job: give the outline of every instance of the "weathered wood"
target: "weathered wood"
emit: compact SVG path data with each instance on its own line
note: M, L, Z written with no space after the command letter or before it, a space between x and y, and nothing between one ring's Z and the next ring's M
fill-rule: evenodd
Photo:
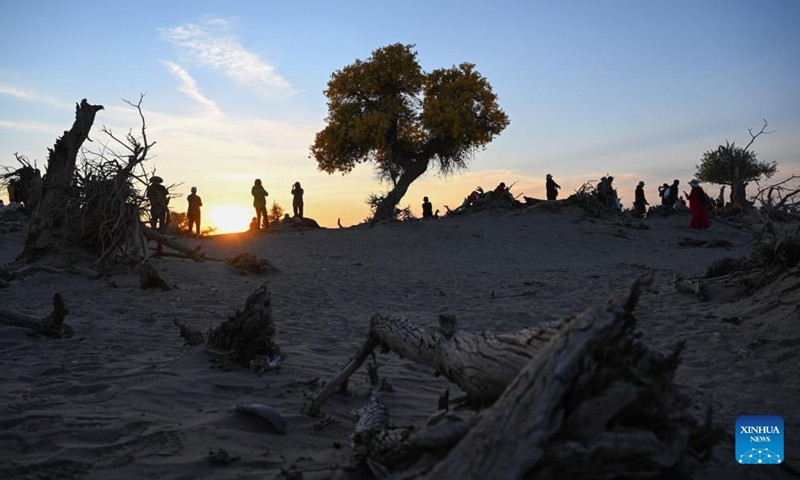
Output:
M379 342L378 338L370 332L360 348L353 356L343 369L339 372L318 391L307 408L308 415L315 417L318 415L322 406L327 399L333 392L347 381L352 374L360 368L363 363L373 352Z
M700 279L692 277L679 277L675 279L674 285L677 291L684 293L694 294L699 301L707 301L708 297L704 284Z
M70 130L64 132L63 136L57 139L53 148L49 150L48 160L45 178L40 180L41 185L39 190L41 197L35 201L37 207L32 216L23 254L37 256L38 252L50 248L50 234L57 233L66 224L65 207L69 198L69 191L73 185L77 156L84 142L88 137L97 112L103 109L103 105L90 105L84 98L80 104L76 104L75 120Z
M142 227L141 231L147 239L157 242L182 253L197 262L202 262L206 259L201 254L194 250L152 229L146 227Z
M135 269L140 281L140 285L142 289L155 288L159 288L164 291L170 290L170 286L166 282L155 270L146 260L136 265Z
M478 405L489 404L496 399L530 359L535 357L547 343L563 329L570 319L561 320L528 328L509 334L495 334L491 332L471 333L458 330L453 331L452 318L447 316L440 317L442 328L438 331L427 331L402 318L374 315L371 320L370 334L367 341L341 372L316 395L309 409L309 414L315 416L324 402L337 386L344 384L351 374L357 370L378 342L403 358L431 367L463 389L473 403Z
M221 325L210 332L208 336L208 343L226 350L231 350L231 358L234 362L244 365L248 365L250 361L262 356L273 358L281 353L274 341L275 331L275 326L272 316L270 296L268 284L264 283L246 299L244 311L238 311Z
M179 328L181 337L185 339L187 344L191 346L196 346L205 343L205 338L201 331L198 330L181 322L177 319L173 319L173 324Z
M56 293L53 298L53 311L42 319L38 319L10 311L0 309L0 324L25 328L32 330L36 332L52 338L58 338L69 337L74 334L74 330L68 325L64 323L64 319L69 312L60 293Z
M591 309L584 312L527 365L493 406L481 412L475 424L438 464L418 478L500 479L535 478L653 478L670 474L684 478L702 454L697 448L709 448L716 440L699 444L696 440L706 427L698 428L685 399L672 383L681 345L668 357L652 351L639 342L633 329L635 320L631 313L639 294L636 284L626 299L602 309ZM719 439L719 430L710 436Z
M272 272L281 272L278 268L268 260L254 256L254 255L245 252L239 254L225 262L229 266L243 273L264 274Z

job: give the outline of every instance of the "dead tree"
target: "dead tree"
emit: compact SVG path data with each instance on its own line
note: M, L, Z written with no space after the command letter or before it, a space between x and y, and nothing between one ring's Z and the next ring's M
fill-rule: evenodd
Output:
M23 255L38 255L42 249L52 248L52 243L56 240L52 237L62 234L66 222L65 213L69 207L74 184L77 156L85 140L87 140L97 112L103 109L103 105L91 105L84 99L76 107L76 117L71 129L57 139L53 148L49 152L46 172L41 182L40 198L36 199L37 208L32 214L30 227L26 240Z
M689 401L672 382L682 345L678 344L669 356L654 352L642 343L634 329L636 320L632 312L638 300L642 283L638 280L620 302L609 301L604 308L588 309L564 326L519 372L493 405L470 419L437 423L422 429L399 431L390 427L384 403L374 390L368 408L362 410L357 429L360 452L367 457L371 468L381 476L393 475L399 478L515 479L520 478L558 479L687 477L698 462L706 459L711 447L721 437L721 431L711 426L710 413L703 425L698 424L689 410ZM435 418L451 418L444 414Z
M525 364L540 353L541 349L569 323L571 319L561 320L528 328L509 334L495 334L491 332L473 333L456 330L454 317L440 316L440 329L431 332L421 328L402 318L377 315L372 317L370 331L363 345L343 370L317 392L307 409L309 415L316 416L327 398L349 378L379 345L386 351L392 351L402 357L430 367L439 372L464 390L471 401L477 405L489 404L497 399Z
M53 338L71 337L74 333L73 329L68 325L64 323L64 319L69 312L60 293L55 293L53 300L53 308L52 312L42 319L37 319L21 314L6 310L0 309L0 324L25 328L29 329L37 333Z

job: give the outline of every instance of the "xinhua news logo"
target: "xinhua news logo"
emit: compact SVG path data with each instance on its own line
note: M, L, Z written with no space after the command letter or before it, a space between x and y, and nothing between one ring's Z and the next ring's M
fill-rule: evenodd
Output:
M736 461L740 464L753 464L758 465L781 464L784 459L784 420L778 415L742 415L736 421L735 451Z

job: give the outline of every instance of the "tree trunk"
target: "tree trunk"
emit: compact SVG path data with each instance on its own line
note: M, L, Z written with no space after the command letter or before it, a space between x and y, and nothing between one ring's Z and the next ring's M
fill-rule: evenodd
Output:
M359 368L376 346L382 345L404 358L433 368L465 391L471 401L479 405L489 404L497 399L527 363L540 354L541 350L571 322L572 318L539 325L508 334L495 334L491 332L473 333L456 330L453 317L440 316L441 327L436 331L427 331L402 318L375 315L371 320L371 327L367 339L358 352L344 368L316 394L308 409L309 415L316 416L327 398Z
M414 181L426 172L429 161L427 160L413 160L409 162L409 167L404 169L393 189L389 191L384 199L378 205L373 220L373 222L395 219L395 210L397 205L407 192L412 182Z
M57 234L58 229L64 225L66 212L65 205L69 198L69 192L72 187L75 175L76 159L83 143L87 139L95 118L96 113L104 108L102 105L91 105L84 98L76 108L76 116L73 126L69 131L65 131L63 136L57 139L53 148L49 150L46 172L42 180L41 191L41 197L36 201L37 207L32 214L31 223L25 244L24 255L38 251L43 248L47 248L50 240L42 235L46 232Z

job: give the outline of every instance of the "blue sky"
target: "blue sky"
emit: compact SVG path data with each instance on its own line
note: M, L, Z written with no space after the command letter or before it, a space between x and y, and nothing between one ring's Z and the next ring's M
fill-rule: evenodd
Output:
M123 103L147 92L143 104L155 157L149 164L170 183L184 182L181 193L196 185L206 205L231 203L250 208L249 188L254 178L262 178L272 200L289 207L291 183L301 180L306 190L306 214L328 225L356 223L367 217L366 195L384 190L366 164L347 176L321 174L307 152L328 111L323 93L332 72L370 55L373 50L397 42L414 44L425 71L470 61L490 81L512 123L488 148L475 157L467 174L446 178L430 173L416 183L402 203L419 212L422 195L430 196L436 209L456 205L477 185L492 189L499 181L516 182L513 192L542 198L545 173L553 173L565 196L582 183L611 172L625 204L638 180L645 180L650 201L656 200L656 186L675 177L688 182L702 153L728 140L744 146L749 140L748 128L758 131L766 118L773 134L759 138L753 147L761 159L779 162L778 179L800 171L800 1L718 1L410 1L394 3L368 1L272 1L68 2L31 0L4 3L0 20L0 165L14 166L15 151L43 164L55 138L72 125L75 103L83 98L107 108L97 116L93 146L106 141L98 128L104 124L119 134L139 127L136 112Z

